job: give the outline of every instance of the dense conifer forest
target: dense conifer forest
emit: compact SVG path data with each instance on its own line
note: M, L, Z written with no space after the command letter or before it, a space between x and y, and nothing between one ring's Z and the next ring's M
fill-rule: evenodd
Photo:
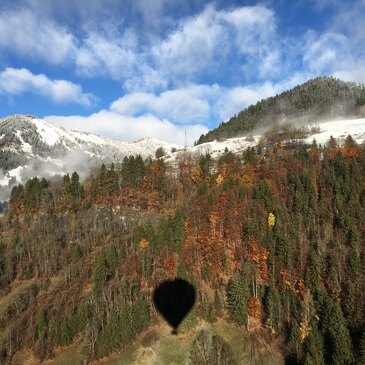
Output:
M318 77L281 94L260 101L254 105L250 106L231 118L226 122L222 122L218 127L210 131L205 135L201 135L197 142L199 144L210 141L247 135L257 128L264 129L278 122L289 122L297 124L310 124L319 120L333 119L365 116L365 85L351 82L347 82L331 77Z
M194 156L182 154L177 165L166 165L162 159L144 161L139 157L126 157L122 162L98 168L82 183L77 173L65 175L60 183L34 178L12 189L9 208L0 222L0 363L7 363L19 349L31 349L38 359L52 357L56 348L79 340L81 356L85 364L117 351L124 351L140 333L160 320L151 300L152 290L165 279L182 278L193 284L197 294L196 304L179 328L180 333L189 332L200 321L213 322L222 317L249 331L282 343L282 352L288 364L365 364L365 146L358 146L350 136L341 144L333 138L324 146L313 144L284 147L279 143L265 143L249 148L240 156L227 152L217 161L208 155ZM209 364L236 364L229 343L219 336L210 337L202 330L195 340L189 357L192 364L201 364L199 344L210 341Z

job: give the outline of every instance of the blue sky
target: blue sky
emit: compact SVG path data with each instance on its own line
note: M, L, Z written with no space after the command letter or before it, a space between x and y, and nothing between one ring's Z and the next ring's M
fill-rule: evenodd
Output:
M205 132L256 101L277 94L309 79L321 75L333 75L345 80L365 83L365 0L269 0L260 2L225 0L210 1L196 0L52 0L3 0L0 4L0 117L16 113L33 114L61 126L125 140L134 140L149 136L176 143L183 144L186 129L190 144Z

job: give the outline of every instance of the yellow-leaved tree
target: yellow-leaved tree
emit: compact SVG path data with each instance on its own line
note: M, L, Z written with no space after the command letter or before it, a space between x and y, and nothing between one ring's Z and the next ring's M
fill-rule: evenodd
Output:
M268 216L268 224L271 229L275 226L275 223L276 219L274 214L270 212Z
M217 185L221 185L223 183L224 179L224 178L220 173L216 179L216 181Z

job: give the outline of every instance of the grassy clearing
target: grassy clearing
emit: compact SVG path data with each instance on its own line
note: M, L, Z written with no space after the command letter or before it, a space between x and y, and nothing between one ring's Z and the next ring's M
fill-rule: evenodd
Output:
M219 335L223 337L230 345L237 360L243 362L240 360L247 360L250 355L250 341L247 334L244 329L234 324L227 322L223 320L219 320L211 324L207 324L207 328L211 333L213 335Z
M133 364L136 362L138 349L141 345L137 343L135 343L130 346L121 354L116 355L111 358L97 362L97 365L116 365Z
M156 360L153 365L163 365L165 364L182 365L186 363L190 350L191 345L194 337L195 332L191 333L175 335L170 333L170 329L164 328L162 331L160 341L157 343L155 351L156 351Z
M145 347L141 344L141 339L134 343L133 348L109 361L103 362L103 364L108 365L188 365L191 346L198 332L203 328L208 331L211 335L220 335L230 344L237 360L239 364L284 365L283 357L265 341L258 336L250 337L244 329L223 320L220 320L212 324L207 323L202 321L194 330L188 333L176 335L171 334L171 330L168 326L162 325L155 329L159 334L159 339L154 343L149 346Z
M210 326L211 333L222 336L231 346L236 358L240 364L280 365L284 365L284 359L276 347L275 341L268 341L267 335L263 335L263 333L248 334L247 331L232 323L227 322L223 320L219 320Z
M109 356L95 363L95 365L189 365L189 356L192 344L196 336L201 329L205 329L212 335L220 335L229 343L239 364L280 365L284 365L284 360L275 346L275 341L270 341L259 334L249 335L246 330L236 325L223 320L219 320L212 324L201 321L197 327L190 332L177 335L173 335L170 328L166 325L160 325L152 328L145 332L131 345L122 353ZM41 365L81 365L79 350L79 345L76 344L63 350L56 355L54 359L46 361ZM29 359L29 354L22 354L12 365L33 365L38 364L33 362L27 363L25 359Z

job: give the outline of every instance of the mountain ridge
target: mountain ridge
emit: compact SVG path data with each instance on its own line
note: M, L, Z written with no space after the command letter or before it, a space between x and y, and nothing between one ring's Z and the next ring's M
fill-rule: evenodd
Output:
M314 121L322 121L330 119L341 118L348 119L365 116L365 85L352 82L346 82L332 77L322 76L310 80L278 95L258 101L255 105L251 105L210 131L206 135L201 135L196 144L200 144L212 141L216 139L240 137L248 134L259 128L264 128L285 122L290 122L297 125L310 124Z
M78 169L81 176L86 176L92 168L104 163L110 163L131 155L141 155L142 159L155 158L156 149L161 148L168 150L182 148L181 146L167 143L156 139L148 138L132 142L125 142L95 135L85 132L74 131L53 125L32 115L24 115L17 114L0 119L0 170L0 185L7 191L4 195L8 195L10 187L17 182L23 182L28 178L35 176L49 178L57 174L62 175ZM0 194L0 199L4 194Z

